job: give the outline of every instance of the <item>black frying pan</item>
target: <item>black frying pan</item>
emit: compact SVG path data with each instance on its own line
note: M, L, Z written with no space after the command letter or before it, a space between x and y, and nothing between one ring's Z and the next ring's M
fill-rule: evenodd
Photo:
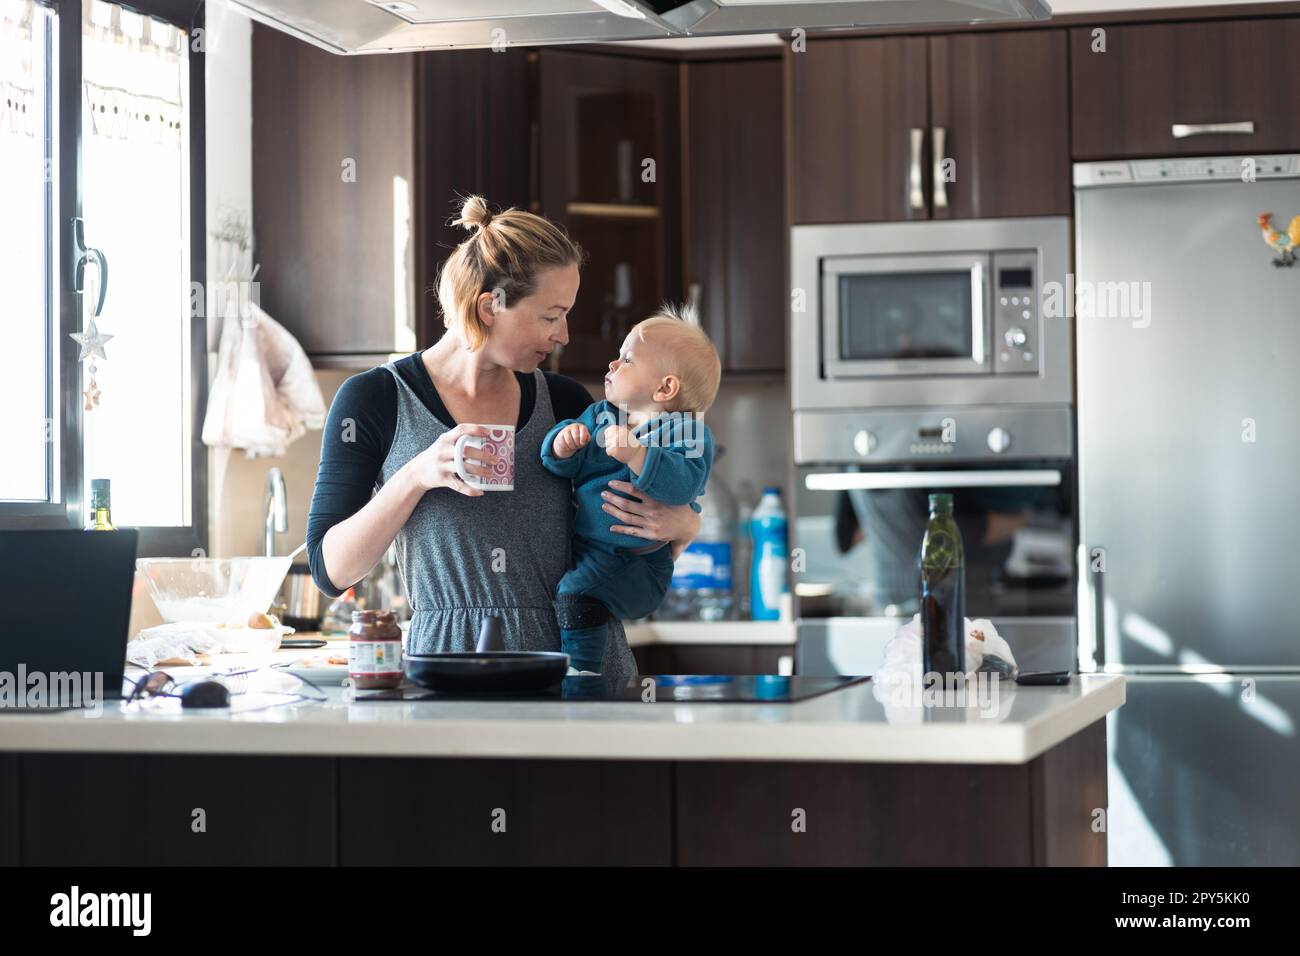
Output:
M569 667L569 655L558 652L489 651L408 655L404 658L405 674L410 681L430 690L454 693L478 692L483 693L527 693L544 691L564 679Z
M404 671L409 680L425 689L453 693L527 693L544 691L563 680L569 668L569 655L559 652L504 651L500 631L500 619L491 615L482 622L476 652L449 652L404 656Z

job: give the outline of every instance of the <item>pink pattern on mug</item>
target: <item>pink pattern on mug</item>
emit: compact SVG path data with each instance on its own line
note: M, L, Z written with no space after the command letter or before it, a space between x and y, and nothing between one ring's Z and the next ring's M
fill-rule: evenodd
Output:
M470 486L487 491L508 491L514 488L515 464L514 427L501 425L483 426L488 429L488 436L463 435L458 439L455 448L455 469L460 478ZM487 453L495 456L498 460L491 465L492 474L486 478L467 473L464 458L464 450L466 446L483 449Z

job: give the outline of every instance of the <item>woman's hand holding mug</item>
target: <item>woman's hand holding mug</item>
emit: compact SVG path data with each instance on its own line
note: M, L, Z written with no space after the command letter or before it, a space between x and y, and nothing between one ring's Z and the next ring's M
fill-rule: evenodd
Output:
M445 432L431 445L411 462L418 485L427 490L445 487L468 496L481 496L486 483L502 465L502 456L495 453L496 443L491 441L505 426L493 426L474 424L462 424ZM510 454L509 470L512 487L513 476L513 454ZM510 427L511 451L513 451L513 428ZM474 447L466 448L472 439L478 444Z

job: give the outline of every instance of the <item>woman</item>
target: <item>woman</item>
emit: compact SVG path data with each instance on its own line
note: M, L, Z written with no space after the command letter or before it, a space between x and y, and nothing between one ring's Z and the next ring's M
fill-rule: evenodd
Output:
M433 347L349 378L333 400L323 437L321 461L308 519L307 542L312 576L318 588L333 597L369 573L395 539L400 569L413 612L407 643L408 653L474 650L481 618L490 613L501 617L508 649L559 651L559 631L552 604L556 583L569 566L573 512L569 482L545 471L539 457L541 439L558 420L577 417L593 398L579 382L537 368L556 347L568 343L567 315L574 303L585 253L560 228L542 217L513 209L491 216L482 197L470 197L455 223L473 231L440 268L438 297L447 331ZM640 539L672 541L674 559L697 532L700 518L690 506L669 507L632 496L632 485L613 481L604 506L614 529ZM460 435L486 434L485 425L515 424L515 490L485 493L465 483L455 472L454 447ZM609 629L605 672L615 680L636 675L636 666L620 622ZM495 459L467 447L464 458L468 473L487 476Z

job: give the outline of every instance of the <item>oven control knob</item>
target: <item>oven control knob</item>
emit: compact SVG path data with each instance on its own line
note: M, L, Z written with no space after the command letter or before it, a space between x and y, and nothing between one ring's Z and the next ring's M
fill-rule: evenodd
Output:
M995 427L988 433L987 440L987 444L990 450L996 454L1000 454L1006 451L1011 445L1011 436L1006 430L1000 427Z
M1019 348L1025 345L1027 341L1027 334L1022 328L1016 327L1008 328L1004 335L1005 342L1009 348Z
M865 457L873 452L877 443L876 437L869 431L864 429L857 432L853 438L853 446L858 455Z

